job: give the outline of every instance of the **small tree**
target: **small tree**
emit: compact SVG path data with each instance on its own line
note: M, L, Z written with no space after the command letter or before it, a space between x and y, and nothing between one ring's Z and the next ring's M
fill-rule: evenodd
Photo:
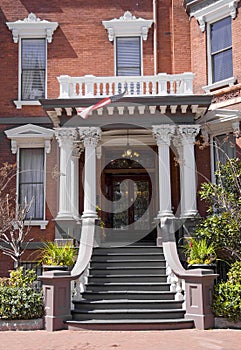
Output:
M218 253L220 257L225 258L231 261L241 260L241 164L240 160L227 158L227 163L225 164L218 163L218 168L215 173L216 179L216 183L206 182L201 185L200 195L201 199L206 201L209 204L208 215L197 227L196 232L198 236L205 237L211 242L213 242L219 249Z
M21 257L26 250L31 239L26 240L27 237L30 231L30 225L25 225L26 218L32 204L33 199L28 203L25 197L23 204L18 204L15 191L15 185L13 185L13 181L16 175L16 166L12 164L4 163L0 169L0 248L4 254L10 256L14 261L15 268L20 266Z

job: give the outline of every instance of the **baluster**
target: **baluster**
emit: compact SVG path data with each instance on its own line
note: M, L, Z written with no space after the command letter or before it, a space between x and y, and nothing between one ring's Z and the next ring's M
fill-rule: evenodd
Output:
M170 80L170 94L174 94L174 82Z
M101 94L100 84L98 81L96 84L96 94L98 98Z

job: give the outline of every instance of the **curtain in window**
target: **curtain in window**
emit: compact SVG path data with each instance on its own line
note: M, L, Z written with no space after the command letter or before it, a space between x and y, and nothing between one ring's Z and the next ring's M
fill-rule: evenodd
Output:
M22 69L22 100L37 100L45 97L45 81L46 59L46 43L45 39L22 39L21 53L22 53L21 59Z
M23 149L23 147L20 151L20 161L19 184L19 203L23 203L25 197L29 203L33 199L33 203L30 210L28 214L28 218L35 219L44 219L44 148Z
M213 83L219 81L226 79L233 76L232 51L232 37L231 20L231 16L221 20L211 25L211 45L212 65Z

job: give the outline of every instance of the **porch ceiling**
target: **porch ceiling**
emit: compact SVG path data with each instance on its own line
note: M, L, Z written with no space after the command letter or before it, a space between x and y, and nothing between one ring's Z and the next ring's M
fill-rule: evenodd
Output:
M131 123L136 129L136 126L147 128L157 124L167 124L171 123L180 124L192 124L206 113L211 103L212 96L208 95L191 95L179 96L170 96L148 97L125 97L119 102L111 104L105 107L92 112L87 120L83 119L77 115L76 108L81 107L87 107L96 103L101 100L96 98L86 99L45 99L39 100L42 106L52 121L54 127L67 126L99 126L107 129L120 128L130 127Z

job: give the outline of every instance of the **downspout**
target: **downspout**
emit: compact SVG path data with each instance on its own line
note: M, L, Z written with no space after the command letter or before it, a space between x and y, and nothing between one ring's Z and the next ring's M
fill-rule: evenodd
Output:
M153 0L153 21L154 25L153 38L153 46L154 64L154 75L157 75L157 0Z

